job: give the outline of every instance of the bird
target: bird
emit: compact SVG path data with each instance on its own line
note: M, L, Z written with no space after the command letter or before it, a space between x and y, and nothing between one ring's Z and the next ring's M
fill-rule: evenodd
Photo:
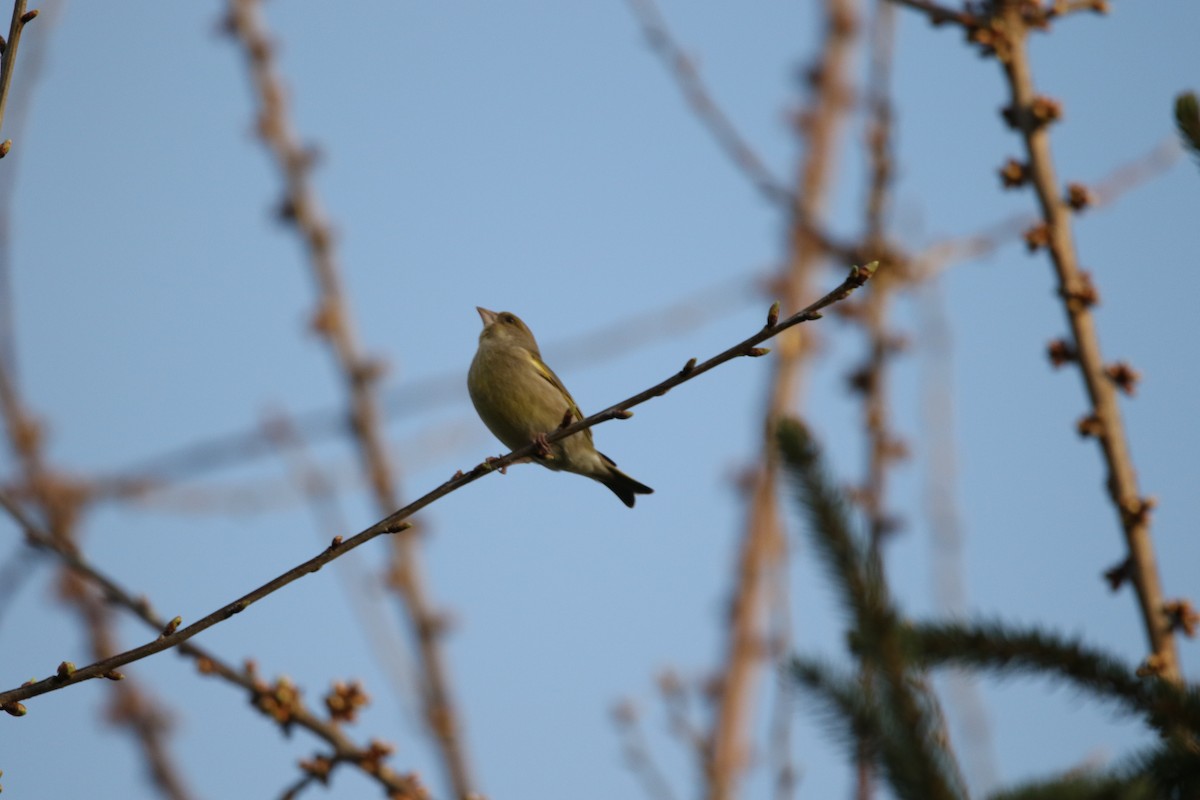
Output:
M636 495L654 493L652 489L617 469L616 463L595 448L591 428L551 443L546 443L545 436L559 427L585 418L561 380L543 360L533 333L521 319L511 312L496 312L477 306L483 325L477 349L468 373L468 389L473 405L484 424L506 446L514 451L536 441L542 445L538 462L549 469L579 474L600 482L614 493L627 507L634 508Z

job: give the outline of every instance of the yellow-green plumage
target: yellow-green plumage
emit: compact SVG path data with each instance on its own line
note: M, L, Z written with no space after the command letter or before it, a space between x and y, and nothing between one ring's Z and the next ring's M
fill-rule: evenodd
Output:
M536 341L528 327L514 314L477 308L484 324L477 351L468 373L468 388L473 403L483 422L502 443L515 450L558 428L570 409L572 420L582 419L583 415L558 377L542 360ZM629 507L634 507L636 494L650 494L653 490L618 470L614 462L595 449L591 428L550 444L550 456L538 461L548 468L576 473L601 482L611 490Z

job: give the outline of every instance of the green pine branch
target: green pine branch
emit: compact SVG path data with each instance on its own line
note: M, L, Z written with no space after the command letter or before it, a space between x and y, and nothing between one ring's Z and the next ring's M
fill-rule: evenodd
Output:
M851 616L850 636L868 674L877 676L870 699L878 719L876 740L865 739L873 745L874 755L899 796L935 800L966 797L953 756L940 734L935 697L917 680L900 637L899 615L892 603L878 561L870 556L863 540L852 532L843 498L826 477L819 449L803 424L793 418L780 421L776 434L787 475L804 512L813 546L832 577L842 603ZM849 713L844 704L845 682L816 681L818 673L800 668L814 664L800 660L793 672L800 685L817 692L836 708ZM850 717L850 730L856 733L867 717ZM886 755L903 746L902 764ZM852 683L858 692L857 677Z
M1142 716L1164 736L1185 731L1200 736L1200 689L1193 685L1180 687L1153 676L1139 677L1135 669L1116 657L1072 639L1041 629L1016 628L999 622L957 622L925 623L908 626L903 634L911 657L924 666L953 666L987 670L1000 675L1029 674L1050 676L1069 681L1094 697L1115 701L1125 712Z

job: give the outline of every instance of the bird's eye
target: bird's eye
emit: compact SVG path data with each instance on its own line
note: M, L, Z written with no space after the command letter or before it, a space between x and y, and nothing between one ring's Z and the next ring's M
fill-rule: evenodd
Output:
M511 324L515 322L515 318L511 313L507 313L501 316L502 321L508 324Z

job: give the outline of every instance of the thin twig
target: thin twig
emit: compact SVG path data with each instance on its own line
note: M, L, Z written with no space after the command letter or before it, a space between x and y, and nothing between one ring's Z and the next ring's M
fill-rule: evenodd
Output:
M846 297L869 280L877 265L852 268L849 275L837 288L787 319L766 325L762 330L701 363L691 360L678 372L651 387L584 419L547 433L544 442L534 442L497 458L489 459L466 473L460 472L433 490L348 539L336 538L326 550L197 621L134 649L75 671L69 676L54 676L0 693L0 707L98 677L106 677L120 667L179 645L205 630L243 611L251 605L380 535L400 532L409 526L408 518L443 497L492 473L534 456L541 447L612 419L626 419L632 416L629 410L736 358L761 356L766 352L757 345L797 325L821 318L820 311ZM8 495L0 492L0 504L20 520L24 515Z
M359 345L334 248L334 234L320 208L310 176L314 154L301 143L286 112L284 86L274 64L274 50L261 17L259 0L228 0L228 28L246 55L260 108L259 134L278 166L286 185L283 213L303 239L319 292L319 304L312 327L326 338L347 387L351 428L369 478L378 513L386 514L400 505L392 464L388 456L377 389L382 370L379 364L366 356ZM395 588L418 654L422 706L427 730L434 741L447 782L462 800L474 794L462 723L454 702L447 661L442 641L445 628L434 606L420 562L419 540L409 524L405 533L394 538L390 586Z
M38 10L26 11L26 0L15 0L8 38L3 47L3 53L0 57L0 129L2 129L5 110L7 104L18 47L24 26L38 15ZM7 154L12 145L11 140L4 140L0 145L0 158Z
M99 590L104 601L127 609L154 631L164 631L171 623L154 612L149 602L125 588L93 565L72 544L60 540L41 529L7 494L0 492L0 506L4 507L22 529L28 544L37 549L54 554L68 569ZM309 731L330 745L341 761L362 766L365 772L385 788L397 792L397 796L414 800L428 800L415 776L397 773L377 761L370 748L360 748L334 723L323 720L297 702L286 709L287 717L280 724L297 726ZM255 700L268 690L251 673L235 669L210 652L190 642L185 642L178 645L178 651L196 661L202 674L217 676L243 689ZM24 709L18 701L15 706L0 700L6 711L22 713ZM255 703L256 708L265 713L265 709Z

